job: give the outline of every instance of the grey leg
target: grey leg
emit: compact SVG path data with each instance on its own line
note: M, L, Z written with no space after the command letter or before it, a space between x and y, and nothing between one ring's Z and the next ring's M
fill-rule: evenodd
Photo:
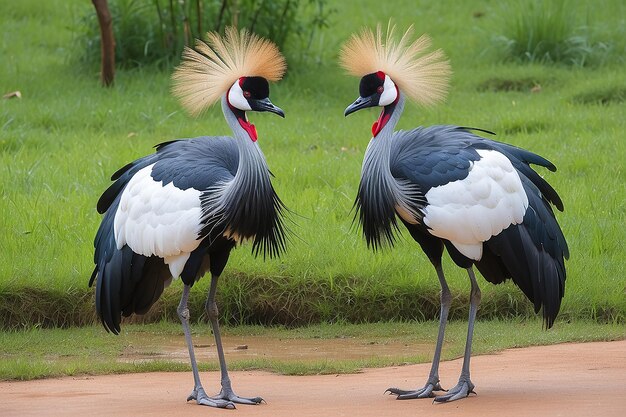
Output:
M443 391L440 385L438 371L442 347L444 339L446 325L452 297L445 278L441 264L435 268L441 285L441 306L439 326L438 336L434 355L430 373L427 381L424 387L416 390L404 390L396 388L390 388L386 391L398 396L397 399L404 399L425 398L434 396L433 391Z
M255 405L264 401L261 397L247 398L236 395L232 389L230 380L227 369L221 338L218 321L218 309L215 301L215 297L218 279L218 276L213 275L208 296L206 303L206 310L211 323L216 343L221 373L221 384L222 388L219 395L211 398L215 400L226 400L232 403L247 404Z
M189 325L189 320L190 314L187 306L190 289L190 286L186 285L184 287L182 296L178 307L177 312L181 321L189 353L194 380L194 387L192 392L187 399L187 401L196 400L198 404L203 405L221 408L235 408L233 403L229 401L225 401L221 399L213 399L208 397L201 384L192 341Z
M434 401L439 402L447 402L467 397L471 393L475 393L473 390L475 386L470 379L470 369L471 348L476 314L481 298L481 292L478 286L472 267L467 269L471 284L470 305L468 330L465 349L462 371L458 382L456 386L449 390L447 394L435 398Z

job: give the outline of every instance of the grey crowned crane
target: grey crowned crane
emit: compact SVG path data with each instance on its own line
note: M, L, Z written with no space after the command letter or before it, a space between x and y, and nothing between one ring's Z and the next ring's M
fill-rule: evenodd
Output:
M471 345L475 319L481 295L473 270L474 264L487 281L496 284L512 279L534 305L536 313L541 309L546 327L552 326L559 310L566 278L564 259L569 257L567 243L553 213L552 205L562 211L564 206L556 191L529 166L533 164L556 170L555 166L541 156L519 148L475 135L467 128L456 126L419 127L408 131L394 131L408 97L423 105L433 104L444 97L450 72L449 64L440 50L429 52L430 40L426 35L412 41L412 27L397 41L391 24L384 36L379 25L376 34L367 29L352 36L344 46L340 57L342 65L350 74L360 77L360 97L345 110L345 115L370 107L381 107L381 114L372 127L373 136L366 150L355 204L356 218L361 226L368 246L375 250L385 246L393 246L401 221L434 266L441 285L441 306L439 330L430 374L425 385L416 390L388 389L400 399L434 397L433 391L443 391L439 381L438 368L451 297L441 264L444 247L458 266L467 270L471 286L468 332L461 374L457 385L443 395L434 398L438 403L467 397L475 389L470 377Z
M197 40L196 51L186 48L183 54L183 61L173 75L173 92L191 114L197 115L220 99L225 120L233 131L233 137L200 137L157 144L156 153L131 162L112 175L113 183L98 200L97 210L105 215L95 238L95 268L89 284L96 283L96 309L106 330L119 334L121 316L146 313L173 279L180 277L184 285L178 311L188 348L195 386L187 400L196 400L198 404L222 408L235 408L234 403L259 404L262 398L244 398L233 393L221 342L215 297L218 278L227 264L230 252L241 240L251 239L253 253L271 257L279 255L285 248L286 239L282 216L284 208L270 181L270 172L257 140L256 128L248 121L247 111L271 112L284 117L284 112L270 102L268 81L279 81L286 68L285 61L275 45L246 31L228 27L224 37L208 32L208 43ZM201 384L189 327L188 299L191 286L208 271L212 276L206 303L206 310L214 333L221 372L221 391L217 396L209 398Z

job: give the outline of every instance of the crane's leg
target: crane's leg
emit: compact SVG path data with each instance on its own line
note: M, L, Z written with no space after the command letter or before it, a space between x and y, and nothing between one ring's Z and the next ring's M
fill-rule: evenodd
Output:
M194 380L194 387L192 392L187 399L187 401L196 400L198 404L203 405L221 408L235 408L232 402L219 399L211 399L206 393L201 384L192 341L189 325L189 318L190 316L187 304L191 286L185 285L184 287L182 296L178 307L177 312L181 321L186 341L188 347Z
M221 338L218 321L218 308L215 299L218 277L217 275L212 275L209 293L206 303L206 310L211 323L216 343L221 373L221 392L212 399L217 400L226 400L233 403L256 405L264 401L261 397L248 398L240 397L234 393L228 373Z
M441 306L439 328L435 351L430 373L427 381L424 387L416 390L403 390L396 388L390 388L386 391L397 395L397 399L409 399L434 397L433 391L443 391L439 383L439 376L438 371L442 347L444 339L446 324L452 297L445 278L441 265L435 266L441 286Z
M447 394L435 398L434 401L439 402L448 402L467 397L470 393L474 393L474 385L470 379L470 369L471 347L473 335L475 319L478 308L481 298L481 292L478 286L472 267L467 268L471 284L469 320L468 329L462 371L459 380L456 386L449 390Z

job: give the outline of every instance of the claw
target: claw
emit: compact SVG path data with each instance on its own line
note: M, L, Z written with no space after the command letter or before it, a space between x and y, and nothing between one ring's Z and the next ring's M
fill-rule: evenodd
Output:
M206 398L202 398L196 401L200 405L210 406L212 407L228 409L234 409L236 408L234 403L229 401L212 399Z
M476 395L474 388L474 384L469 381L461 381L453 388L449 390L447 394L435 397L433 400L433 403L438 402L438 403L449 402L464 398L468 396L472 393Z
M208 396L202 387L194 388L190 395L187 397L187 401L195 400L199 405L203 405L217 408L232 409L236 409L235 404L231 401L226 400L217 398L212 398Z
M266 402L260 397L248 398L236 396L232 397L228 397L228 400L232 401L234 403L244 404L251 405L257 405L261 403Z
M262 397L251 397L249 398L245 397L241 397L237 395L230 389L221 389L220 394L212 398L216 400L227 400L233 403L243 404L250 405L257 405L261 403L266 403Z
M417 390L404 390L396 388L388 388L385 393L389 392L391 394L397 395L397 400L402 400L420 398L429 398L434 397L433 391L441 391L443 390L438 382L435 383L429 382L422 388Z

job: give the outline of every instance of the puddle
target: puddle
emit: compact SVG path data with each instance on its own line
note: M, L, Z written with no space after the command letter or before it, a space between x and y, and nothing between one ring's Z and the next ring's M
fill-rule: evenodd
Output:
M398 341L366 341L362 339L348 338L326 339L279 339L261 336L228 336L222 338L225 354L227 360L266 359L287 361L310 362L325 360L354 360L371 358L400 357L414 356L420 354L431 354L433 348L432 344L409 343ZM150 342L147 337L141 347L127 346L119 359L122 362L136 362L162 360L188 362L188 354L186 345L183 337L172 336L166 340L155 340ZM193 341L195 353L198 361L218 360L215 343L211 334L205 337L194 337Z

